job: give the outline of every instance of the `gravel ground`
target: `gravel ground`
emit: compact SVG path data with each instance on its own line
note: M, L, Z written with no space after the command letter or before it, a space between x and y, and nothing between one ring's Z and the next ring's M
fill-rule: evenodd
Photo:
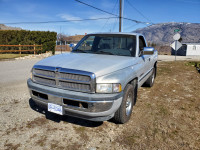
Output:
M29 78L31 67L42 58L39 58L32 59L28 58L23 60L0 61L0 66L1 70L0 75L0 140L0 149L39 149L87 149L91 150L100 149L176 149L196 149L200 148L197 144L200 143L200 135L197 129L189 131L197 133L190 138L194 140L189 146L185 145L184 136L182 138L177 137L177 142L173 143L173 142L160 139L156 139L160 133L159 126L155 133L156 137L151 138L154 129L144 130L149 128L144 122L148 122L149 117L150 113L146 110L151 107L152 113L155 112L153 108L162 102L157 102L160 95L154 96L151 98L152 104L148 103L148 94L152 92L152 89L141 88L139 91L139 98L130 121L127 124L123 125L116 124L111 121L99 122L93 122L66 116L58 116L33 107L31 102L26 83L26 80ZM153 125L161 126L163 130L162 133L167 135L164 129L168 130L169 127L162 123L164 118L157 118L157 121L149 121ZM195 73L195 69L184 74L191 80L193 79L194 75L198 77L198 74ZM162 78L158 76L156 88L156 90L160 90L160 87L164 84ZM159 61L167 61L172 59L175 57L159 56ZM192 115L196 118L199 115L200 105ZM161 110L163 116L166 113L164 108L166 101L164 101ZM184 125L182 131L186 130L192 126ZM166 63L162 62L158 67L162 67ZM189 86L184 88L188 90L192 90ZM135 133L135 135L127 136L130 133ZM199 126L199 123L198 123L193 126ZM136 135L141 132L141 136ZM176 136L176 130L173 136ZM126 142L122 141L127 138ZM178 127L182 130L182 126ZM178 80L178 75L175 80ZM197 143L194 142L196 138ZM156 95L158 93L152 93ZM190 98L192 95L188 95Z

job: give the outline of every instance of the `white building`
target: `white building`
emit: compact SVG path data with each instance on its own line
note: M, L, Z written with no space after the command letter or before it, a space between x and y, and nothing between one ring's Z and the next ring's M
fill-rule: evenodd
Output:
M200 43L185 43L186 46L187 44L186 52L186 56L200 56Z
M200 43L183 43L181 49L180 47L177 51L177 55L184 56L200 56ZM176 51L175 53L175 50L172 49L171 54L174 55L175 55Z

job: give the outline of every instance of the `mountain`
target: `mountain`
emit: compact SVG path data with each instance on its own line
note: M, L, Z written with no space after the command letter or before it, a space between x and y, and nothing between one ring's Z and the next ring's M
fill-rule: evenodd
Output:
M200 23L178 23L172 22L170 23L162 23L156 24L143 28L138 29L134 31L134 32L143 34L148 42L154 43L160 45L168 45L174 41L173 38L174 32L174 30L179 29L180 29L179 33L180 33L182 39L182 43L200 43Z
M20 28L14 27L10 27L3 24L0 24L0 30L23 30Z

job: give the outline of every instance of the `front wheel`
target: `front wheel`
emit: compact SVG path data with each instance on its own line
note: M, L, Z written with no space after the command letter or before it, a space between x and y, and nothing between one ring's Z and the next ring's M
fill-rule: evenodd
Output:
M124 94L121 106L119 108L116 112L114 118L114 120L118 123L122 123L122 124L127 122L130 119L134 103L135 97L136 96L135 93L134 86L130 84L128 84L125 89L124 92Z

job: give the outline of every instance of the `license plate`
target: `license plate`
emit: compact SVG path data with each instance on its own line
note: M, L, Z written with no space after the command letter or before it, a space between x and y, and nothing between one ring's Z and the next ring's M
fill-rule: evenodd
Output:
M48 103L48 111L51 112L58 114L63 115L63 107L59 105L51 103Z

